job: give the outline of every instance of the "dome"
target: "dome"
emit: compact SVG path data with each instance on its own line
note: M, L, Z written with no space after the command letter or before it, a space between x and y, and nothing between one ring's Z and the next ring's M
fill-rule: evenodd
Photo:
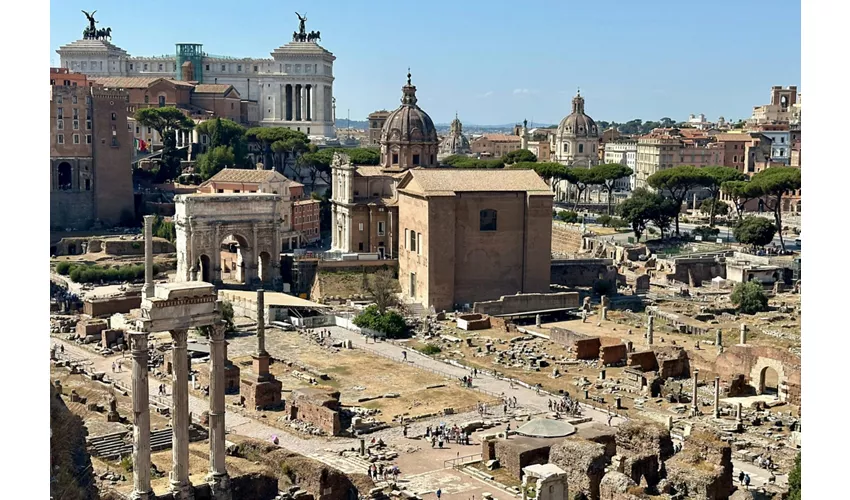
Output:
M411 76L409 72L406 86L402 87L403 94L400 107L393 111L388 115L381 132L380 143L385 144L414 143L437 144L438 140L436 128L430 116L417 105L416 87L411 84Z
M536 418L517 428L516 433L529 437L550 438L564 437L575 433L575 427L565 421L542 418Z
M584 98L578 93L572 100L572 112L560 122L558 129L558 136L589 137L599 137L598 130L595 121L584 112Z
M468 139L462 132L462 124L456 115L455 119L451 122L449 134L444 138L440 145L440 153L449 155L467 153L470 151L470 144Z

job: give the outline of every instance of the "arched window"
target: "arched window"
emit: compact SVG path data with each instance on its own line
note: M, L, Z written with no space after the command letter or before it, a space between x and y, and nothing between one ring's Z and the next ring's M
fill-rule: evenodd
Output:
M583 144L579 144L578 147L578 153L583 153L584 147L584 145Z
M72 168L70 164L66 162L62 162L58 167L58 188L61 190L70 190L72 187Z
M485 209L480 211L480 231L497 231L497 211L492 209Z

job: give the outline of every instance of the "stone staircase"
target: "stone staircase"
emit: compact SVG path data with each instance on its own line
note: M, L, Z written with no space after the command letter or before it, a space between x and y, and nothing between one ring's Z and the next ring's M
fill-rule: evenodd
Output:
M309 455L309 457L331 466L346 474L351 474L355 473L362 474L367 474L369 468L372 464L366 460L357 456L350 454L346 454L349 456L343 456L329 452L317 452Z
M87 438L87 446L92 456L108 459L116 459L120 457L132 455L133 447L132 439L128 430L99 436ZM159 429L150 432L150 447L152 452L169 449L172 445L172 428ZM188 439L192 442L207 439L208 435L207 431L197 426L191 426Z

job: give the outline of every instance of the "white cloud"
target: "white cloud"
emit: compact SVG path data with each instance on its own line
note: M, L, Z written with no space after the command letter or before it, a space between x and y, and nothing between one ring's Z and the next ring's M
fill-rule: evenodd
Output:
M492 96L494 93L494 91L490 90L492 91L488 91L483 94L480 94L475 97L479 98L486 98Z
M520 94L527 94L529 93L529 89L525 88L518 88L513 90L513 94L517 95Z

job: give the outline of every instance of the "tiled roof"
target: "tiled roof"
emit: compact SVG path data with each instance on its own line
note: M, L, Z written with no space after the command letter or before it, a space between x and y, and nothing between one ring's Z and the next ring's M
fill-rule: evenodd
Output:
M154 83L160 80L165 80L179 87L192 87L192 85L188 83L160 77L94 77L93 80L106 87L117 88L147 88Z
M408 171L409 179L402 182L402 189L411 184L411 191L419 191L426 194L452 194L458 192L523 192L552 194L551 190L539 176L532 170L509 169L466 169L444 168L417 168Z
M520 136L505 134L487 134L483 136L473 140L488 140L494 142L520 142L521 140Z
M715 136L716 141L721 142L737 142L753 140L749 133L722 133Z
M287 181L286 177L276 171L272 170L242 169L232 168L225 168L208 180L205 184L211 182L236 182L259 183L269 181Z
M223 94L234 87L232 85L224 84L196 84L194 90L195 94Z
M385 171L384 167L378 166L359 166L355 169L358 176L365 177L381 176L388 177L399 177L400 175L405 173L405 171L399 171L391 172Z

